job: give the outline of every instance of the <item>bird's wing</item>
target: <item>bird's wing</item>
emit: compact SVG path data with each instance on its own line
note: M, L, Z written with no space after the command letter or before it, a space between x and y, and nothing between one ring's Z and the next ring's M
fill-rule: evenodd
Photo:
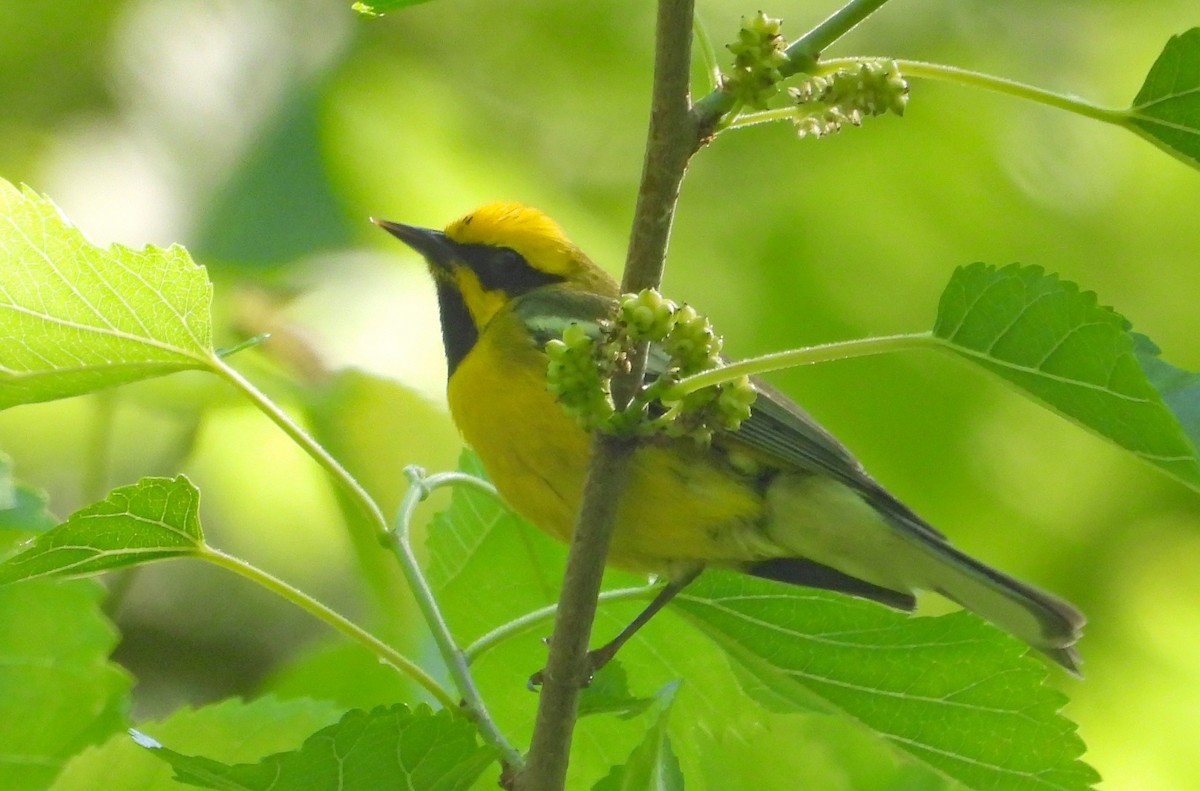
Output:
M785 469L830 475L859 492L867 501L896 524L933 539L944 540L944 536L889 493L864 471L862 466L846 447L789 398L774 388L756 379L754 383L758 396L753 405L751 414L736 431L720 437L718 441L740 444L767 457Z
M611 316L617 300L590 292L557 286L549 288L536 289L513 301L512 309L524 323L534 342L540 347L544 347L548 340L561 339L563 333L570 324L581 324L588 328L590 336L598 337L600 333L600 321Z

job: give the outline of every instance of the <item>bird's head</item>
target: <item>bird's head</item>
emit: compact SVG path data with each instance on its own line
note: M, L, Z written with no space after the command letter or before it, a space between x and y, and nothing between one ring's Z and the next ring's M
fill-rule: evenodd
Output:
M444 341L451 372L474 343L481 331L499 311L514 300L540 288L555 286L613 297L619 293L618 284L567 238L558 224L536 208L508 201L489 203L457 219L441 231L382 220L372 221L420 253L425 259L437 285Z

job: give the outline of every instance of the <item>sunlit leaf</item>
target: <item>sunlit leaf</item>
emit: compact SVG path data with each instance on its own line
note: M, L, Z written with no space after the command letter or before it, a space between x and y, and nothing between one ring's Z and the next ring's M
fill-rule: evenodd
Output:
M339 722L313 733L298 750L270 755L256 763L231 765L207 758L185 755L159 744L153 733L139 736L139 743L174 767L176 780L199 787L251 791L455 791L467 789L496 758L489 748L478 745L474 725L448 711L433 712L424 706L411 710L402 704L386 708L348 711Z
M1200 488L1199 436L1195 424L1195 389L1172 389L1170 401L1154 385L1179 378L1166 375L1169 367L1147 352L1146 342L1136 343L1128 322L1112 309L1099 305L1096 296L1035 266L1009 265L1000 269L979 263L957 269L941 298L933 334L951 350L1025 390L1065 416L1196 488Z
M253 761L273 753L298 747L313 731L334 723L343 711L334 704L310 699L279 700L269 697L248 702L231 699L197 709L181 708L163 719L138 724L138 730L152 732L157 739L170 743L179 750L204 754L226 762ZM97 778L104 778L104 787L124 791L178 791L182 787L174 781L172 768L135 742L123 728L102 744L81 753L68 762L48 791L97 791Z
M593 786L593 791L684 791L684 778L667 733L667 725L677 684L672 684L661 694L660 711L640 744L634 748L626 762L611 769L608 775Z
M6 791L43 791L71 755L126 728L130 682L128 675L108 658L117 641L117 632L99 609L103 589L93 581L40 581L0 588L0 787Z
M106 249L90 244L79 230L67 222L50 201L27 188L23 192L0 178L0 409L20 404L61 398L179 370L210 367L213 357L210 313L212 289L204 269L195 264L182 247L131 249L116 244Z
M199 492L184 475L173 478L144 478L136 484L115 489L103 500L74 513L61 525L37 537L28 549L0 564L0 585L46 576L76 576L163 559L197 554L204 545L198 514Z
M708 572L675 600L678 608L764 685L777 689L777 702L794 697L792 686L865 724L892 745L973 789L1088 789L1098 778L1092 769L1078 760L1084 749L1072 723L1058 713L1066 698L1043 684L1047 672L1040 660L1022 655L1027 647L964 611L936 618L916 618L850 597L782 585L730 573Z
M1200 28L1192 28L1186 32L1171 38L1150 70L1126 117L1126 125L1139 134L1177 158L1195 167L1200 167Z

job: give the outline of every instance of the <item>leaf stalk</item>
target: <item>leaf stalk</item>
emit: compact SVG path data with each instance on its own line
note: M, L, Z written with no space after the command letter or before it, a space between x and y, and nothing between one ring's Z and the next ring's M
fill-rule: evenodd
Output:
M399 561L422 614L430 628L435 644L462 699L458 707L474 722L484 740L496 749L506 767L519 771L524 765L524 758L501 732L489 713L470 672L466 654L456 643L411 547L409 527L416 507L435 489L445 485L466 484L496 497L495 488L488 482L464 473L452 472L427 475L419 467L411 466L404 470L410 484L401 501L394 527L389 533L389 545Z
M352 640L364 646L383 661L409 676L432 695L444 707L452 711L457 709L457 703L449 692L420 667L395 649L324 604L291 585L246 561L223 552L207 545L202 545L197 552L197 557L233 572L269 590L321 620Z

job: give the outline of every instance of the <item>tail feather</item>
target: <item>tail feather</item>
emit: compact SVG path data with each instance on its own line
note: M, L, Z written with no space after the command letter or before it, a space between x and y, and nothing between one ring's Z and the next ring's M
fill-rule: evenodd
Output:
M867 478L856 489L826 476L785 475L776 478L766 492L770 518L766 524L766 536L787 553L784 560L775 560L746 569L751 573L784 581L833 589L901 606L919 589L938 592L1036 648L1074 674L1079 672L1080 659L1072 647L1080 637L1086 617L1069 603L995 569L956 549L939 533Z
M1074 674L1079 675L1081 661L1073 646L1081 636L1081 631L1086 622L1085 616L1070 603L986 565L944 542L922 541L932 562L928 572L931 578L928 587L965 607L1031 645Z

